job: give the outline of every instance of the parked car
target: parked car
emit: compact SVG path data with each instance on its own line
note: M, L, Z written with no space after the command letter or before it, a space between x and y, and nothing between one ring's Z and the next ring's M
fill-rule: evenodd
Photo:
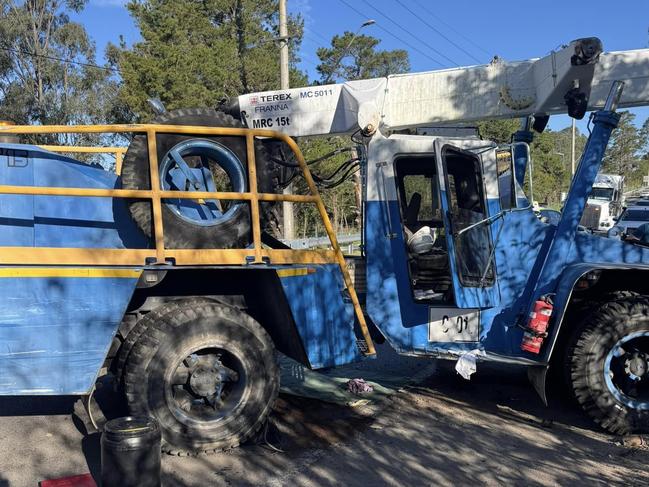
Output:
M638 206L649 207L649 198L644 197L642 198L632 199L627 201L627 206Z
M621 238L622 234L632 234L640 226L645 223L649 222L649 206L643 206L630 206L625 209L617 220L615 225L608 231L607 236L610 238Z

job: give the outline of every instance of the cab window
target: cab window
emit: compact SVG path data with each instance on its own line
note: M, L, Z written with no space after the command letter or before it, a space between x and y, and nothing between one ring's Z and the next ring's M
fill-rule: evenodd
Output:
M473 225L487 218L486 204L484 192L481 163L479 157L472 153L449 146L445 146L442 151L443 163L446 174L446 196L448 200L450 225L452 229L455 248L455 255L460 281L464 286L473 287L484 287L493 285L494 279L493 267L491 260L492 245L489 224Z

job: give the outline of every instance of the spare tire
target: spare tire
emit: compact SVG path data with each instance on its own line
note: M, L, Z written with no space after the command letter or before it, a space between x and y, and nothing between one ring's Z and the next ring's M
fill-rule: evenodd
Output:
M169 190L227 191L246 192L249 188L245 138L232 136L198 136L186 134L158 134L157 139L158 158L161 188ZM249 202L228 200L208 200L197 201L179 200L163 200L162 211L166 248L245 248L251 241ZM123 189L149 189L150 185L147 135L138 135L133 138L124 157L121 177ZM220 127L242 127L241 123L230 115L211 109L175 109L154 119L151 123L157 124ZM269 161L261 142L256 142L255 146L258 192L278 192L279 182L276 165ZM133 200L129 206L133 218L144 233L151 238L153 233L151 201L147 200ZM275 234L278 226L277 204L265 201L259 206L263 229Z

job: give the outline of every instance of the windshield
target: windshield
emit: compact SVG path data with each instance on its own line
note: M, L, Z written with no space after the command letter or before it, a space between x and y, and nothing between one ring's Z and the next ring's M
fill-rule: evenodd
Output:
M645 209L627 209L622 215L620 219L622 221L649 221L649 208Z
M590 197L592 199L611 201L613 198L614 188L593 187Z

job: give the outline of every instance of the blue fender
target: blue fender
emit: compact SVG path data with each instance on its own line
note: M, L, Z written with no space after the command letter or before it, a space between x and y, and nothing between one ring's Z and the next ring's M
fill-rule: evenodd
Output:
M575 286L578 280L589 272L594 271L614 270L645 271L649 273L649 265L602 263L577 263L566 267L559 279L556 289L556 293L553 297L554 309L555 314L552 326L543 348L543 353L537 366L528 367L528 378L543 401L547 406L546 385L547 372L561 331L564 325L563 321Z
M549 364L553 352L561 329L563 325L563 320L576 283L579 279L589 272L596 270L622 270L645 271L649 273L649 265L628 264L624 263L617 264L613 263L581 263L568 266L561 275L554 298L554 323L547 338L543 354L542 363Z

